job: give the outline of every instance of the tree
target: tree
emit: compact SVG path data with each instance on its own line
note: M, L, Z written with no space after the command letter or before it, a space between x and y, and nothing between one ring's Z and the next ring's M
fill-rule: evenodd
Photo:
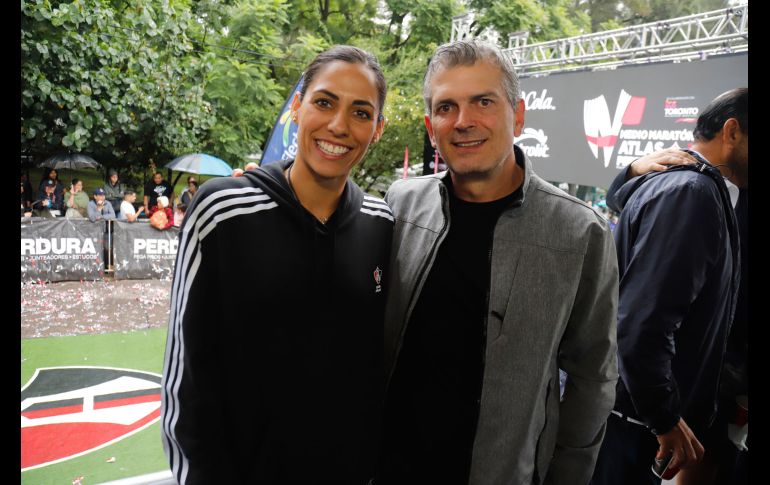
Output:
M209 37L216 43L215 58L206 80L205 97L214 106L217 119L205 139L205 150L228 161L232 166L241 166L248 154L257 152L267 137L287 90L275 79L276 65L290 65L289 69L298 77L300 69L296 64L285 58L282 48L283 39L281 30L288 21L288 4L283 0L246 0L229 7L225 24L227 35Z
M21 143L24 152L38 158L60 150L85 151L92 153L108 166L125 166L166 159L180 152L197 149L204 133L214 121L210 104L203 99L202 78L210 66L205 56L199 56L187 35L194 19L186 9L177 8L169 1L112 2L105 0L74 0L70 3L30 0L22 3L22 27L21 31L22 69Z

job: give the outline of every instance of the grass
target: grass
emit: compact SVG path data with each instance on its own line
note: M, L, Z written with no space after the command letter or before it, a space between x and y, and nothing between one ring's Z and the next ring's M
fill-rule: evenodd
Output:
M158 328L145 331L64 337L25 339L21 340L21 385L24 386L37 368L63 366L99 366L125 368L161 373L165 344L166 328ZM166 470L168 466L161 444L160 423L156 423L146 429L112 445L73 459L21 473L21 483L30 485L69 484L75 477L84 476L87 485ZM110 457L115 457L115 463L106 462Z

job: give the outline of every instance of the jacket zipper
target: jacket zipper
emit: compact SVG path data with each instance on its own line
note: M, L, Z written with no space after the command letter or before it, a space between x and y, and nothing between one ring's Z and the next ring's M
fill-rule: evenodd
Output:
M388 388L393 374L397 365L398 359L411 313L416 303L415 297L424 284L426 278L429 270L434 262L437 251L447 232L450 224L448 209L448 203L446 189L443 183L439 181L439 190L441 198L441 207L444 218L444 223L440 231L435 243L429 252L428 257L418 276L416 284L410 297L409 303L401 329L392 364L387 380L386 389Z
M489 303L491 291L492 277L492 257L494 242L494 235L497 223L505 211L503 211L498 218L492 230L492 236L488 253L489 280L489 284L486 291L485 309L486 309L482 331L481 373L480 380L481 378L479 393L477 400L477 407L476 422L473 443L475 443L475 438L478 431L478 425L480 418L480 405L484 387L483 382L485 372L487 340L487 334L489 310ZM521 206L521 201L519 200L514 202L509 210L513 210Z

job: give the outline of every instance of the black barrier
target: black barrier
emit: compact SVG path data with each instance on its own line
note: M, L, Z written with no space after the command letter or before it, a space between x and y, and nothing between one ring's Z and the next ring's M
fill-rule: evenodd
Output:
M21 220L21 282L31 282L42 281L46 282L92 280L102 279L104 271L104 253L105 223L93 223L88 220L59 218L59 219L27 218Z
M116 279L157 279L170 278L173 273L177 250L179 228L173 227L163 230L159 230L150 226L148 221L138 221L131 223L118 221L113 224L114 274Z

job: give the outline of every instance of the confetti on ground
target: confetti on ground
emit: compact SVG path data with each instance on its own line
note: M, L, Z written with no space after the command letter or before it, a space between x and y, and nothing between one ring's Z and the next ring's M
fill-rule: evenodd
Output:
M84 476L78 476L80 477L75 477L72 481L72 485L83 485Z
M107 463L114 463L116 461L115 457L111 457L106 460Z
M93 334L120 331L132 331L165 326L168 322L171 280L118 280L63 282L43 284L21 284L21 324L22 338Z

